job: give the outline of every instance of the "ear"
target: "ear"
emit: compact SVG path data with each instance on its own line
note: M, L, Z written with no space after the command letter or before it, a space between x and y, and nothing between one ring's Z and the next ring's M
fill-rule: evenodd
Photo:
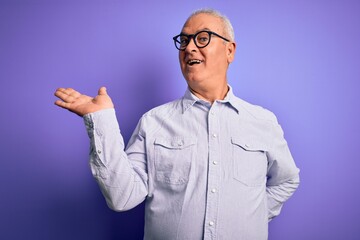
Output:
M233 60L234 60L236 48L236 44L235 42L231 42L227 44L227 59L229 65Z

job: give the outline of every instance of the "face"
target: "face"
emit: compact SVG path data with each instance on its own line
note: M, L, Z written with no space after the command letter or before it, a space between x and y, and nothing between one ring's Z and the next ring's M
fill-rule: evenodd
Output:
M198 48L195 44L193 40L191 40L184 51L179 51L179 60L182 73L189 85L194 87L199 86L215 86L218 84L226 84L226 74L229 64L233 61L235 52L235 43L231 42L226 42L222 39L213 35L212 34L210 43L204 48ZM189 19L185 24L182 30L182 33L187 34L194 34L202 30L207 30L212 31L224 37L229 39L228 35L224 33L224 28L221 20L217 17L207 14L198 14Z

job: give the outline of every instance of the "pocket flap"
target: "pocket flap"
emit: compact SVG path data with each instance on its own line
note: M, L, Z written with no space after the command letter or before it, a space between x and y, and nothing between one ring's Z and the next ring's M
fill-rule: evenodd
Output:
M265 152L269 149L263 143L252 140L252 141L237 137L232 137L231 140L232 144L238 145L240 147L247 151L260 151Z
M179 137L175 137L173 138L156 138L154 144L156 145L160 145L166 148L173 149L182 149L190 146L196 144L196 139L192 138Z

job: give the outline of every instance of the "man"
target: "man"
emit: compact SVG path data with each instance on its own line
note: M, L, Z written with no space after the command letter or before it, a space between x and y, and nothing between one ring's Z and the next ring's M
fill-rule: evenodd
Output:
M180 34L174 37L175 45L179 51L179 60L182 73L188 84L184 97L151 110L143 115L130 140L125 151L112 102L104 87L100 88L98 95L94 98L83 95L72 89L58 89L54 94L62 100L55 101L57 105L83 116L91 142L90 164L92 173L98 182L109 207L117 211L123 211L133 208L145 200L145 239L243 239L258 240L267 239L268 231L268 221L278 215L283 204L293 193L299 185L298 169L295 165L283 136L282 130L273 114L265 109L250 104L236 97L227 83L227 68L234 58L236 46L232 27L227 18L212 10L201 10L192 14L186 21Z

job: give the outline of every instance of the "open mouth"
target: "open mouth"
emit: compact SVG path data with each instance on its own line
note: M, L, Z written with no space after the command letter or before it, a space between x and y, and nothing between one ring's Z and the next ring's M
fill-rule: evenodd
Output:
M193 65L202 63L203 61L196 59L191 59L193 60L189 60L187 63L188 65L193 66Z

